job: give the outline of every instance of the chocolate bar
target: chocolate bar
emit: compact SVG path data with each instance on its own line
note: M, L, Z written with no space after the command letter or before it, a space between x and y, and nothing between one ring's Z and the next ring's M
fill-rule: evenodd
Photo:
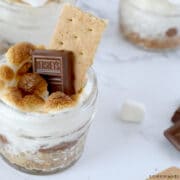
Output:
M48 84L48 89L50 93L58 91L61 91L68 95L70 95L75 94L74 79L75 81L74 68L74 56L72 52L71 51L53 50L36 50L32 52L33 68L33 72L42 75L46 80Z
M175 122L180 122L180 108L178 108L174 114L172 118L172 122L177 123Z
M177 123L173 126L165 131L164 134L165 136L177 149L178 150L180 151L180 122Z

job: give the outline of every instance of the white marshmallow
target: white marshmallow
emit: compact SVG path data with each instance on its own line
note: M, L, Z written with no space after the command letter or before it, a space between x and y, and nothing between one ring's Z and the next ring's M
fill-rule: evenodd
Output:
M121 113L120 111L120 116L121 120L129 122L142 122L140 121L144 120L145 116L145 106L141 103L135 102L137 101L130 100L126 100L122 106Z
M44 5L48 0L22 0L25 2L35 7L39 7Z

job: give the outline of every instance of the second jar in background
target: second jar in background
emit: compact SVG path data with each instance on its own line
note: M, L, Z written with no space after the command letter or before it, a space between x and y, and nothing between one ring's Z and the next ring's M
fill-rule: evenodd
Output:
M149 49L157 49L157 50L177 48L180 44L180 5L176 5L171 3L167 0L121 0L120 5L120 28L122 33L126 39L135 44L144 48Z
M52 0L40 7L34 7L28 4L26 4L22 2L4 0L0 0L0 38L1 42L12 44L21 41L26 41L31 42L37 44L48 44L49 41L54 28L56 23L62 7L64 3L68 3L75 4L76 0Z

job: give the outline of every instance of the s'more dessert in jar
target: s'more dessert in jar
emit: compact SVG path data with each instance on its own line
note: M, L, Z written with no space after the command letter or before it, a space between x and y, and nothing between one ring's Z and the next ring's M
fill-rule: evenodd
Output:
M0 0L0 50L6 48L7 44L12 44L16 43L20 41L27 41L33 43L43 43L47 45L51 35L60 11L65 3L75 4L77 0Z
M47 50L44 46L39 46L26 42L17 43L9 49L5 55L1 60L0 71L0 112L1 116L0 121L0 153L5 160L11 165L18 169L28 173L37 174L45 174L54 173L64 169L70 166L79 159L83 151L86 138L94 113L98 90L97 87L96 75L91 67L95 53L106 25L105 21L83 11L70 5L65 5L63 9L51 41L50 46Z
M180 2L177 0L121 0L120 7L120 28L122 33L126 39L133 43L146 49L153 49L157 50L177 48L180 44Z

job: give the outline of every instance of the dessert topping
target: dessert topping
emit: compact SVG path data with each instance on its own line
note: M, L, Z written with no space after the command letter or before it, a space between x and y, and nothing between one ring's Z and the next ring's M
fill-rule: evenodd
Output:
M33 73L28 73L24 74L24 75L20 77L18 84L18 87L21 91L22 89L23 94L35 94L43 97L44 94L47 90L47 83L39 74Z
M74 57L73 53L69 51L49 50L36 50L32 52L33 66L33 72L41 75L45 78L48 83L48 89L50 93L58 91L64 92L65 94L70 95L75 94L74 79Z

